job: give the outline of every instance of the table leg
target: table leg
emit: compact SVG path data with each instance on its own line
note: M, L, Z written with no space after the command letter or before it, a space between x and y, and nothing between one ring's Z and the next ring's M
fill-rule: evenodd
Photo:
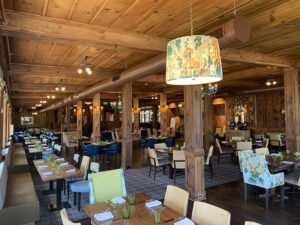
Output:
M172 166L169 166L169 178L172 179L173 179L174 170Z
M56 195L56 204L49 205L48 208L49 212L56 211L60 210L64 208L69 208L72 206L67 202L62 202L61 197L61 193L63 188L63 184L64 180L63 179L59 179L55 182L57 183L56 188L57 188Z
M44 195L55 194L56 193L56 189L54 189L53 185L53 181L50 181L49 184L49 190L46 190L42 191L43 196Z

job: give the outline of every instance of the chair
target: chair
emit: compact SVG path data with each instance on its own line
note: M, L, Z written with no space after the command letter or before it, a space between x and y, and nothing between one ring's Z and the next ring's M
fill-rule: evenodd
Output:
M140 148L143 149L149 146L148 145L148 144L146 139L142 138L140 138Z
M271 133L270 136L270 149L273 150L277 150L282 151L285 145L283 144L279 133Z
M119 132L117 131L115 131L115 137L117 142L121 142L120 135L119 137Z
M123 197L127 195L124 176L123 169L114 169L116 170L111 170L97 173L93 173L88 175L89 182L89 186L90 190L89 189L90 204L93 204L97 202L106 201L116 197L121 196Z
M61 145L55 144L54 143L53 150L59 155L61 155L62 151L62 149Z
M118 143L113 144L110 146L109 146L108 150L105 151L105 154L108 155L114 156L115 155L117 159L117 163L119 160L119 156L121 153L122 147L122 143L120 142L116 142ZM111 167L112 165L112 164L111 162ZM110 161L112 162L112 160Z
M262 148L269 148L269 138L266 138L266 136L263 140Z
M164 201L164 205L166 206L183 216L186 216L187 212L188 204L189 193L186 191L182 189L172 185L168 185L167 187L165 196Z
M87 155L93 157L93 160L96 161L96 156L98 156L102 154L103 156L104 152L105 151L103 151L101 146L93 144L89 144L86 146L87 154Z
M80 155L75 153L73 157L73 159L75 167L78 167L79 163Z
M245 225L262 225L262 224L250 221L245 221Z
M223 150L222 149L219 141L217 137L216 141L215 139L216 145L219 151L218 152L218 164L222 156L226 155L230 155L231 157L231 161L233 161L233 149Z
M241 158L242 168L244 183L244 201L247 201L247 186L248 184L266 189L266 209L269 209L269 190L276 187L280 186L280 190L281 204L284 205L284 173L270 174L265 157L265 155L257 154L253 154L241 152Z
M111 131L111 135L113 141L114 140L116 139L114 131Z
M151 174L152 167L154 167L154 182L156 177L157 168L162 167L163 167L163 171L165 175L165 167L170 165L170 164L169 160L159 160L156 153L154 149L148 147L150 163L149 178Z
M205 202L195 201L194 200L194 204L192 214L192 218L191 216L192 221L198 224L213 225L230 225L231 216L230 212L221 208Z
M172 147L175 146L175 137L169 137L171 138L167 138L165 142L168 147Z
M78 147L78 142L72 138L77 136L77 132L63 132L63 143L68 151L70 149L68 148L73 148L77 149Z
M177 170L185 170L185 156L184 151L180 150L177 150L173 151L173 160L171 165L173 168L173 179L175 185L176 182L176 174Z
M210 169L211 177L212 179L214 175L214 171L212 165L211 159L213 155L213 151L214 147L212 144L209 149L207 157L205 161L204 166L209 168Z
M89 184L88 180L80 180L82 181L78 181L71 184L71 190L74 194L74 205L76 205L76 204L77 192L78 194L78 211L80 211L81 193L88 193L89 191ZM100 171L100 164L95 162L92 162L90 165L90 170L92 173L96 173Z
M68 201L69 199L70 183L72 183L76 181L83 180L87 179L87 175L90 162L90 157L86 156L83 156L79 170L84 174L82 178L78 177L72 178L65 178L65 180L67 183L67 189Z
M74 223L70 221L67 215L66 210L65 208L61 210L60 213L63 225L81 225L81 223Z
M146 143L148 143L148 147L152 149L154 149L154 145L160 142L158 141L160 140L153 138L148 138L148 142Z
M241 153L240 155L241 151L239 151L238 153L238 157L240 172L240 180L242 176L242 170L241 157ZM245 150L242 152L251 153L252 155L253 151L254 150Z
M266 156L270 155L269 150L268 148L258 148L256 149L255 150L256 154L259 154L268 155Z
M150 128L147 128L147 135L148 137L152 137L151 130Z
M236 150L235 155L238 156L238 152L241 151L248 150L252 150L252 142L242 142L238 141L236 144Z

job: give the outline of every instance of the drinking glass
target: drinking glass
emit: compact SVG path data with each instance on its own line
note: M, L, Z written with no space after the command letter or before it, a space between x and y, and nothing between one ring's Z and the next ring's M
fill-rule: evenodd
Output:
M131 205L135 205L135 198L136 196L132 194L130 195L128 195L129 204Z
M124 206L122 209L123 219L129 219L130 217L130 207L128 206Z
M154 224L160 224L161 222L161 211L154 210L153 213Z

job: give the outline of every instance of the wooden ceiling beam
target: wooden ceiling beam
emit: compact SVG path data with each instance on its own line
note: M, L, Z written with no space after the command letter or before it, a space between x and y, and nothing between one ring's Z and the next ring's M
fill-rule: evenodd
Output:
M11 71L9 73L13 75L39 75L52 77L54 76L58 76L62 78L67 77L79 78L92 79L103 79L108 78L114 75L116 74L114 72L98 69L92 69L93 73L91 75L83 74L78 74L77 71L78 68L76 67L53 66L46 65L24 64L14 63L13 62Z
M263 67L254 67L252 68L243 70L235 72L229 73L223 75L223 80L219 83L235 80L237 80L250 78L254 79L260 76L271 74L269 75L276 74L277 74L283 71L282 70Z
M17 92L19 93L14 93L11 97L11 99L45 99L46 101L47 92L42 93L42 92L37 94L31 93L23 93ZM55 99L59 99L64 98L69 94L65 94L55 93Z
M166 81L166 79L165 74L152 74L154 75L150 75L146 77L136 80L138 82L153 83L165 83Z
M92 25L60 19L47 17L25 13L10 11L12 10L5 10L8 22L8 25L0 25L2 35L12 36L17 38L42 39L69 44L77 44L89 46L105 48L105 47L117 49L125 48L147 51L166 51L168 40L167 39L129 32L125 32L117 29L110 28Z
M228 62L237 62L249 64L253 64L269 66L284 67L292 67L294 64L293 60L287 57L278 56L269 54L265 54L256 52L252 52L241 50L230 48L226 49L221 50L221 57L223 61Z
M58 85L52 84L43 84L25 83L13 83L12 86L12 90L15 91L22 91L26 89L33 90L31 91L37 90L41 90L45 92L49 91L50 92L54 91L56 86ZM72 85L64 84L64 85L66 88L66 90L74 92L81 90L87 87L83 86L77 85ZM55 94L56 92L54 92L52 93ZM57 92L58 93L60 93L61 92Z

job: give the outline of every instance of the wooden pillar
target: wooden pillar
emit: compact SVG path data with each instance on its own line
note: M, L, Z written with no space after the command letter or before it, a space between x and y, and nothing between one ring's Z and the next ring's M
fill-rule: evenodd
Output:
M122 168L125 169L131 167L132 163L132 84L131 82L124 85L123 84L122 91Z
M213 100L211 96L205 95L204 100L204 113L203 117L204 121L203 128L204 146L204 150L208 151L211 144L212 145L213 143L214 129L213 125L214 115L213 104Z
M285 147L293 152L297 152L296 151L300 152L300 105L299 100L300 102L299 91L299 70L295 68L293 69L284 69L284 87L285 105L285 109L286 131L286 144L288 145Z
M134 130L138 130L139 128L139 124L140 126L139 121L140 123L139 118L140 120L139 116L140 118L139 104L139 100L138 98L134 98L133 100L134 116Z
M202 200L206 199L205 185L204 180L204 161L203 138L203 134L201 126L203 122L201 114L202 110L202 102L201 89L200 85L196 85L192 86L184 86L184 114L185 136L185 142L186 148L185 153L186 159L185 182L187 191L190 193L190 198L194 200Z
M152 118L152 128L157 129L157 105L156 105L152 107L153 111Z
M2 109L3 117L3 130L2 143L2 147L5 147L6 139L6 131L7 133L6 127L7 117L6 112L7 112L6 108L7 104L6 105L6 100L4 97L3 102L3 111Z
M59 108L58 111L58 122L57 120L58 126L58 131L63 131L61 130L62 126L61 126L63 122L63 117L62 108Z
M167 106L168 108L167 103L167 94L161 93L160 96L160 126L161 134L163 135L167 135Z
M69 124L70 122L70 107L68 104L66 107L66 123Z
M4 146L3 139L2 137L4 136L3 133L4 135L3 123L4 119L3 115L4 117L3 109L4 101L3 92L1 89L0 93L1 97L0 98L0 138L1 136L0 141L0 148L1 150Z
M93 132L94 140L95 142L100 140L100 130L101 112L101 102L100 93L98 93L94 95L93 100Z
M82 101L78 101L76 105L77 105L77 134L80 136L82 136Z

